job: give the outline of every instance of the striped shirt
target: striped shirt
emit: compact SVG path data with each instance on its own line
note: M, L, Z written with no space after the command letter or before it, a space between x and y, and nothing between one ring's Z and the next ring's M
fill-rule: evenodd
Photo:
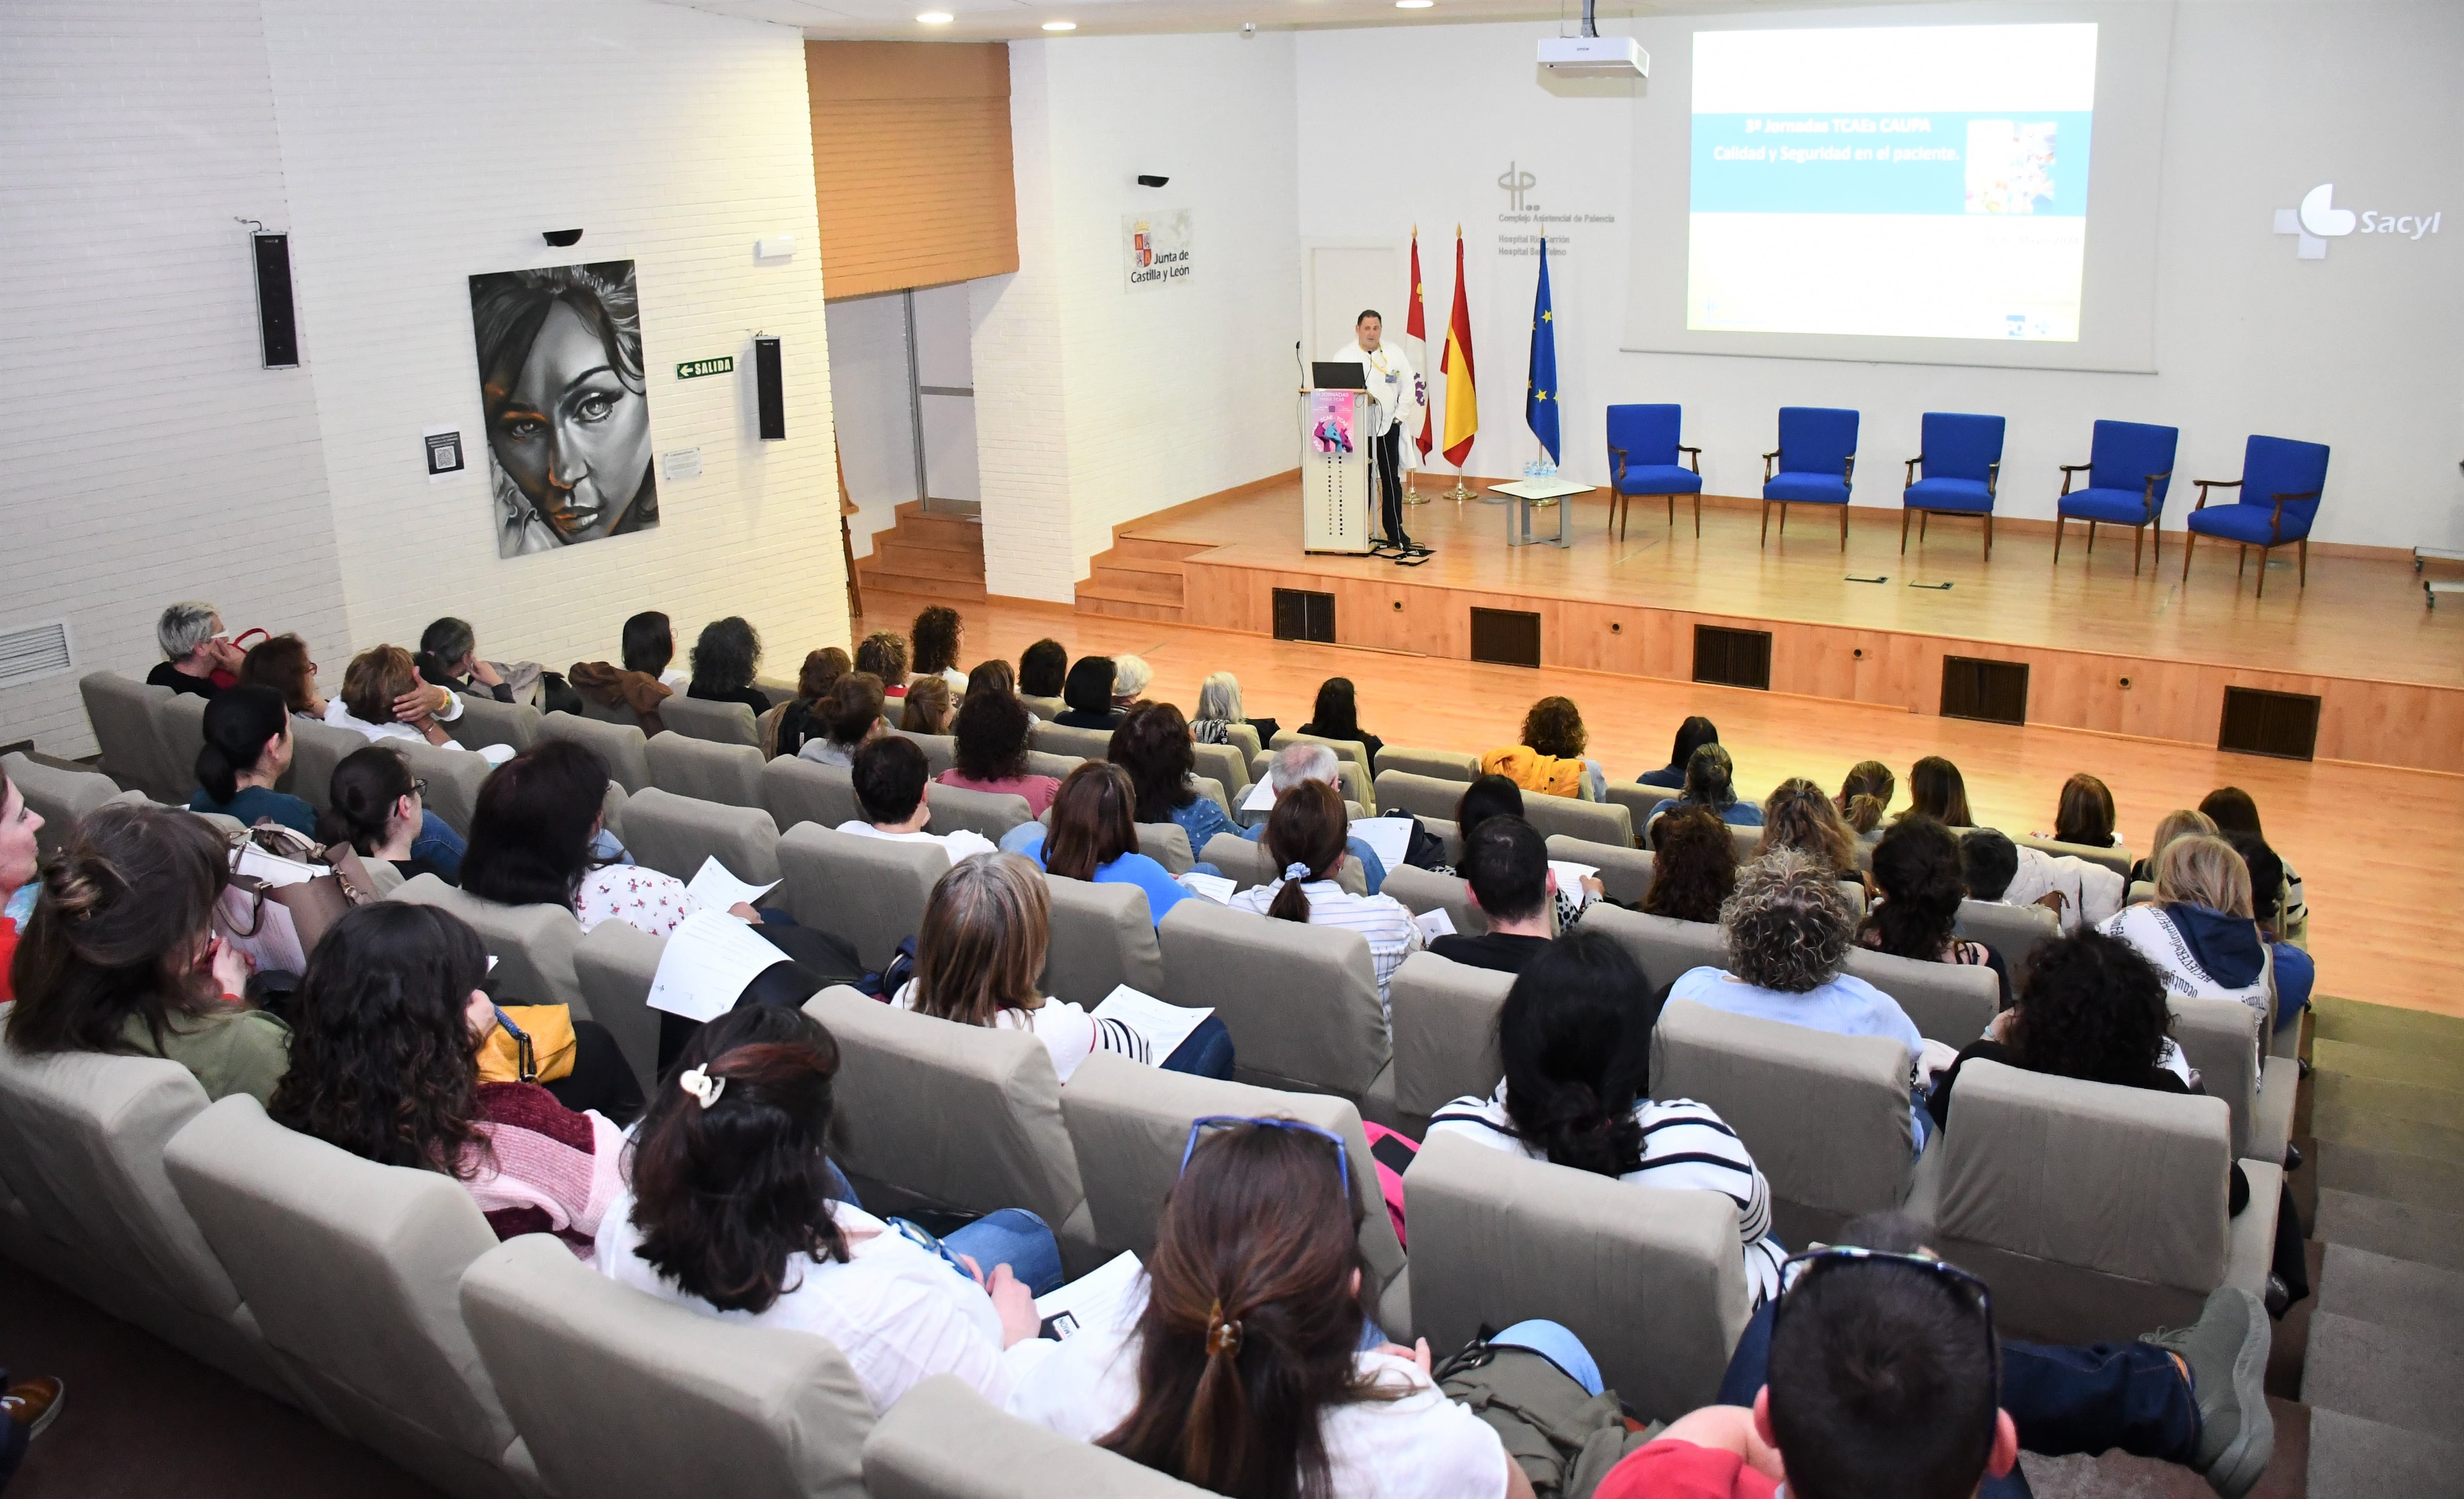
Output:
M1148 1038L1115 1019L1099 1019L1075 1003L1047 998L1036 1008L1023 1010L1006 1007L997 1010L989 1028L1023 1030L1035 1035L1047 1047L1058 1081L1066 1084L1088 1057L1096 1051L1113 1052L1144 1065L1156 1064ZM916 981L909 980L889 1002L895 1009L913 1010L917 990Z
M1634 1113L1642 1130L1640 1166L1618 1179L1624 1182L1669 1190L1699 1190L1722 1193L1736 1203L1747 1282L1756 1306L1776 1293L1788 1250L1771 1236L1771 1208L1769 1185L1742 1142L1709 1106L1693 1101L1639 1099ZM1546 1151L1517 1136L1507 1110L1507 1088L1503 1080L1488 1099L1467 1096L1454 1100L1430 1116L1430 1134L1450 1133L1535 1160L1546 1160Z
M1369 941L1378 1000L1391 1025L1390 979L1405 957L1423 948L1423 936L1410 911L1391 895L1353 895L1331 879L1307 882L1302 886L1309 906L1309 923L1357 931ZM1286 882L1279 880L1236 893L1227 904L1264 915Z

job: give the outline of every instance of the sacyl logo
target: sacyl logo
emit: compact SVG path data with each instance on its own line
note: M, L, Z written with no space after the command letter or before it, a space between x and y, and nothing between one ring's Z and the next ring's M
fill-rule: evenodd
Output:
M1529 169L1520 169L1516 164L1510 163L1508 168L1498 179L1497 186L1510 193L1510 211L1520 213L1540 207L1534 202L1527 202L1526 195L1536 186L1536 177Z
M2416 241L2438 231L2443 213L2393 215L2366 209L2359 213L2332 206L2333 184L2322 184L2307 191L2298 208L2276 209L2274 232L2298 236L2297 257L2300 259L2324 259L2328 239L2354 234L2398 234Z

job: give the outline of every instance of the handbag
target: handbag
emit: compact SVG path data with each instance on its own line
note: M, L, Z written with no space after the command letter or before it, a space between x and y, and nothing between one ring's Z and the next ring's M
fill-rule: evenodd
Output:
M1660 1429L1627 1418L1615 1390L1593 1396L1556 1363L1531 1349L1492 1346L1485 1334L1435 1367L1431 1376L1443 1394L1496 1430L1509 1457L1522 1467L1538 1499L1588 1499L1602 1478L1623 1456L1646 1444Z
M232 639L231 646L244 653L253 647L252 637L255 637L254 643L261 643L272 638L271 631L262 627L255 627L243 631ZM209 673L209 678L217 688L227 689L239 683L236 672L218 668Z
M567 1004L495 1006L495 1011L498 1024L483 1043L477 1059L480 1081L499 1083L538 1083L562 1079L572 1074L578 1047L572 1016Z
M260 969L303 973L306 960L327 930L350 909L377 898L374 883L357 852L346 844L322 846L293 828L263 821L239 836L232 846L231 886L216 908L223 926ZM252 849L289 863L323 868L324 871L305 880L278 883L246 868ZM269 922L268 905L280 908L281 915Z

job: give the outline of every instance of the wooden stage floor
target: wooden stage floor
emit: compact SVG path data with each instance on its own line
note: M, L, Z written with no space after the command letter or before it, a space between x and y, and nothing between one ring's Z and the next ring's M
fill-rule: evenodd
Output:
M1507 506L1437 501L1413 509L1406 523L1437 555L1419 568L1301 551L1296 477L1216 496L1117 529L1123 538L1207 546L1183 562L1185 620L1269 634L1274 586L1335 592L1341 643L1467 659L1469 605L1542 612L1544 663L1689 680L1694 622L1725 623L1772 630L1772 691L1937 712L1945 653L2024 661L2031 666L2030 721L2213 745L2227 685L2320 695L2319 756L2464 773L2464 608L2430 610L2409 561L2314 554L2307 590L2299 587L2289 548L2269 572L2267 597L2255 596L2256 559L2236 586L2234 548L2203 540L2187 584L2182 579L2183 532L2167 530L2163 557L2133 576L2129 536L2105 527L2091 557L2083 525L2073 524L2057 567L2050 526L2013 521L1998 526L1992 562L1983 562L1978 523L1960 518L1901 555L1897 509L1854 506L1844 556L1835 512L1798 506L1786 535L1758 546L1759 506L1706 500L1699 540L1684 502L1671 527L1660 503L1637 500L1622 540L1607 534L1607 500L1579 496L1569 518L1570 548L1506 546Z

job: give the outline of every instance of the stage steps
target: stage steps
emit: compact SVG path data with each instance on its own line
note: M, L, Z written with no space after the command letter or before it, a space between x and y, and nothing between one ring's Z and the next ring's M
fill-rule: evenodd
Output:
M1212 548L1213 543L1168 540L1116 535L1114 547L1090 559L1090 576L1075 585L1075 608L1077 613L1177 622L1183 619L1185 579L1182 564L1186 559Z
M872 554L856 561L859 582L868 598L875 591L939 602L980 602L986 599L981 525L976 518L925 513L917 500L897 504L894 527L874 535Z

